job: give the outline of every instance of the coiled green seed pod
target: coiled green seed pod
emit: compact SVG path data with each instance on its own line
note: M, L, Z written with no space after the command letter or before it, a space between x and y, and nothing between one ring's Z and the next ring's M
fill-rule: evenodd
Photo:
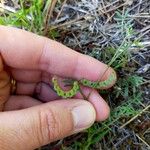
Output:
M58 83L57 79L54 77L53 76L52 81L54 85L54 89L57 93L59 97L60 96L64 98L70 98L76 95L76 94L79 90L79 85L78 81L74 81L73 84L73 86L70 90L66 91L65 91L62 89L61 88Z
M85 79L81 79L80 82L82 85L93 88L97 89L106 88L112 84L112 81L113 83L116 79L116 74L114 73L112 73L108 79L104 81L99 82L97 81L92 81Z

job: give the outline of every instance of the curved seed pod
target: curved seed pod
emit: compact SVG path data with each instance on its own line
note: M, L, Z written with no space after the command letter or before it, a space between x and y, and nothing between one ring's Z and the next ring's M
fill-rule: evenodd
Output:
M117 74L113 73L111 75L107 80L99 82L95 81L92 81L85 79L80 80L80 83L85 86L97 89L104 88L106 88L112 84L116 79L116 75Z
M70 98L76 95L76 94L79 90L79 85L78 81L74 81L73 84L73 85L72 89L71 89L67 91L65 91L62 89L61 88L58 83L57 78L53 77L52 80L52 81L54 85L54 89L57 93L59 97L60 96L64 98Z

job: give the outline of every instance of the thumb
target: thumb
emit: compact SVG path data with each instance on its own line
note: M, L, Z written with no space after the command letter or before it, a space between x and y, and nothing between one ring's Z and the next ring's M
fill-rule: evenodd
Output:
M80 131L91 126L94 122L96 117L95 111L93 107L89 102L81 100L63 100L59 101L56 101L29 108L23 110L4 112L0 113L0 149L7 150L32 150L41 146L49 143L56 140L61 139L67 136Z

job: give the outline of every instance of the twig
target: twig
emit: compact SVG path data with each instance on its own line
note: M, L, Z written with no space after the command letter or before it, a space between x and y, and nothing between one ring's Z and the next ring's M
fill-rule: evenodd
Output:
M53 12L55 6L57 2L57 0L52 0L50 4L49 5L46 15L45 24L44 34L45 36L48 32L49 22Z
M150 18L150 15L128 15L128 17L135 18L148 18L146 19Z
M150 29L148 30L139 36L137 39L140 39L145 35L150 32Z
M150 108L150 105L149 105L146 107L140 112L128 121L119 128L122 129L123 128L134 120L144 112L148 109Z
M140 31L141 32L139 33L144 32L149 29L150 29L150 25L148 25Z
M106 22L105 24L106 24L110 21L112 21L110 20L114 17L115 13L114 13L110 16L109 17Z
M103 4L104 11L107 11L105 7L105 5L104 0L100 0L102 1L102 6ZM109 20L110 17L110 14L106 13L106 14Z
M148 148L149 149L150 149L150 145L137 134L136 135L140 141L141 140Z
M82 48L82 47L78 39L72 31L72 34L74 37L79 47Z
M137 11L139 14L141 6L143 0L139 0L141 1L137 4L139 4Z
M68 0L64 0L63 4L62 5L61 9L58 14L55 20L56 22L60 16L65 5L67 1Z
M143 82L141 85L148 84L150 83L149 79L148 81Z
M150 46L150 41L147 41L143 42L139 42L138 44L142 46ZM137 46L136 44L132 44L132 47Z

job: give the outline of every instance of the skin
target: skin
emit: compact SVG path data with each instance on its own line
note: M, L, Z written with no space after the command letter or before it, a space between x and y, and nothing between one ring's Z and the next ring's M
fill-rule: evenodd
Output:
M5 102L9 99L9 95L11 87L10 86L10 77L8 73L4 70L3 61L2 63L2 58L0 55L0 96L1 94L0 99L0 111L2 111L4 107Z
M91 126L96 121L104 121L109 115L109 107L102 97L101 97L95 89L89 97L89 102L83 100L80 94L77 94L77 96L69 101L64 99L60 99L54 91L50 89L49 82L54 74L63 77L74 78L78 80L83 77L89 80L95 80L106 71L107 65L104 64L90 57L78 53L59 43L43 37L21 30L9 27L0 26L0 51L1 57L0 62L0 108L4 111L0 113L0 149L7 150L32 150L41 146L81 131ZM10 75L17 81L17 87L15 95L10 94ZM107 80L113 71L110 67L104 77L100 80ZM90 92L90 88L83 87L83 91L85 95ZM113 84L106 88L112 87Z

